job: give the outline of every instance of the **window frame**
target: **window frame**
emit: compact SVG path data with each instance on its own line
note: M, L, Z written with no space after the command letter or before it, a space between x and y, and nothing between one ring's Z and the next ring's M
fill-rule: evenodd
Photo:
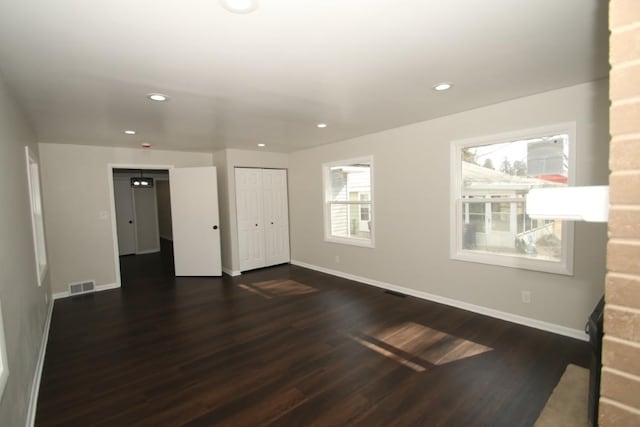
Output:
M44 225L44 218L42 204L42 196L39 163L28 146L25 146L26 164L31 216L32 232L37 280L38 286L42 286L48 267L48 259L46 247L46 239Z
M343 244L361 247L375 248L375 233L374 194L374 162L373 155L366 156L324 163L322 165L323 187L323 199L324 241L326 242ZM335 202L331 200L331 187L330 168L340 166L348 166L360 163L368 164L370 173L370 184L369 201L353 200ZM369 207L370 238L333 236L331 233L331 204L350 205L361 205L363 202L368 203ZM360 209L358 209L358 216L360 213Z
M0 302L0 399L2 398L7 382L9 374L9 370L7 354L6 349L6 340L4 331L3 320L2 307Z
M464 228L462 217L463 212L462 189L462 149L471 147L511 142L526 139L532 139L553 134L567 134L569 138L567 187L575 186L577 141L575 121L515 131L451 141L450 148L450 245L450 259L543 272L573 276L574 230L574 221L562 221L562 249L559 261L528 258L524 256L474 251L463 248ZM506 199L500 201L510 201Z

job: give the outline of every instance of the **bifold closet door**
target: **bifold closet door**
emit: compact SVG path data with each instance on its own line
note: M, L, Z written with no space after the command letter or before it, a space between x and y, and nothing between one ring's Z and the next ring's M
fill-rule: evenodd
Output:
M283 263L289 262L289 237L287 183L287 177L286 170L275 169L235 168L236 188L236 199L238 230L240 267L242 271Z
M265 252L263 210L262 181L262 169L235 168L236 190L236 200L240 267L241 271L263 267L266 265Z
M266 265L273 265L290 262L289 247L289 233L288 210L287 183L287 175L286 170L272 169L264 169L262 172L264 207L265 229L265 251Z

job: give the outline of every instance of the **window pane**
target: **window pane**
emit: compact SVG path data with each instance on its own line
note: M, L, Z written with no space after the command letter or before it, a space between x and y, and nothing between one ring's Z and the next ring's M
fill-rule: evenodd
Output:
M337 204L331 204L330 210L331 234L337 237L347 237L370 238L371 224L371 211L369 203L355 204Z
M533 188L567 186L568 174L569 134L559 134L535 138L510 141L462 148L460 156L462 176L461 184L463 230L459 230L462 234L462 249L559 261L562 253L562 221L535 220L526 215L525 202L528 191ZM470 199L483 199L482 202L469 203Z
M566 133L552 136L471 147L466 147L461 150L462 172L462 196L511 197L523 197L531 188L550 187L562 187L567 186L569 137Z
M330 195L331 200L336 201L341 201L354 200L351 195L355 195L355 201L359 193L369 193L371 189L370 166L365 164L355 164L353 165L331 167L329 171L331 184Z
M349 160L323 165L325 204L325 240L338 243L351 244L358 246L373 247L373 228L374 214L373 209L372 166L373 158L369 156L358 159Z
M561 257L562 243L562 221L546 220L533 220L523 214L525 202L498 202L488 199L486 203L463 203L462 217L463 229L463 249L487 252L499 254L510 254L532 258L559 261ZM485 214L488 204L490 208L490 218Z

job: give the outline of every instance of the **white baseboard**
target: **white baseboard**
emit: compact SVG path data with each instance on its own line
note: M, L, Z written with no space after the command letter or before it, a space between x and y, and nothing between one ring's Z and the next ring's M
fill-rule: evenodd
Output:
M573 338L584 341L588 341L589 337L583 330L575 329L543 321L522 316L485 307L425 292L355 275L295 260L291 260L291 264L347 279L390 290L423 299L443 304L503 320L546 331Z
M30 399L28 409L26 427L33 427L35 422L38 396L44 363L46 351L54 304L54 300L50 299L43 331L43 335L40 348L33 379L31 388Z
M120 288L120 284L116 283L111 283L113 284L96 285L95 288L95 292L97 292L111 289ZM71 296L68 290L63 292L61 292L52 294L52 297L54 300L69 297ZM82 295L86 295L91 293L87 293L85 294L79 294Z
M222 269L223 273L233 277L241 275L241 273L240 271L236 271L223 266Z

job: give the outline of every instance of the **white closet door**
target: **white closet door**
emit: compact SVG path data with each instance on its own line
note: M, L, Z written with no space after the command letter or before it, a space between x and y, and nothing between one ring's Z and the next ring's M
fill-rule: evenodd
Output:
M290 262L289 245L289 232L288 209L287 186L287 175L286 170L274 170L263 169L262 174L264 206L265 230L265 250L266 266Z
M236 198L240 267L241 271L248 270L265 266L263 206L262 185L262 173L261 169L235 168Z

